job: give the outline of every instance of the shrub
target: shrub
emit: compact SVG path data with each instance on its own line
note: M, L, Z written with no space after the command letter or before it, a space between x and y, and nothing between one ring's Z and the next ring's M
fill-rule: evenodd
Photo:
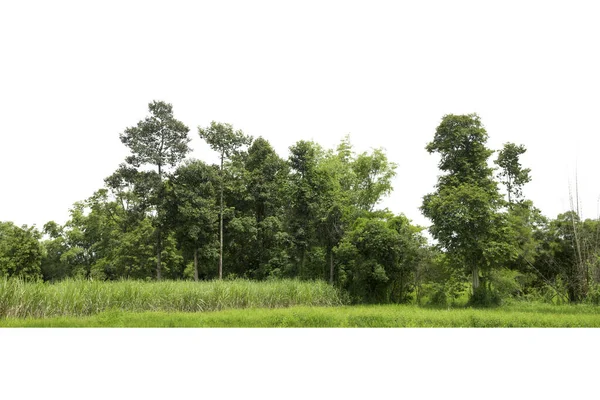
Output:
M470 298L468 304L469 306L478 307L493 307L501 305L502 299L500 295L497 291L486 288L485 285L480 285L474 292Z

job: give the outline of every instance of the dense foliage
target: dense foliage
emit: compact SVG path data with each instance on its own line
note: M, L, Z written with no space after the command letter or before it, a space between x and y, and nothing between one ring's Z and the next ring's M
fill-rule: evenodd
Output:
M508 297L539 298L554 302L600 302L600 221L582 219L574 209L549 220L523 194L523 186L531 180L530 170L521 166L520 156L526 152L525 146L506 143L492 163L493 150L487 147L488 134L477 114L444 116L426 150L439 155L440 176L434 191L423 198L422 212L433 224L428 228L436 243L429 244L421 229L405 217L377 207L383 197L391 193L396 166L381 148L357 154L346 136L335 149L325 149L313 141L301 140L291 146L286 159L277 154L266 139L249 137L229 124L213 122L208 128L198 127L198 133L219 155L219 165L210 165L200 160L186 159L189 128L174 118L172 105L156 101L149 104L150 115L119 136L132 153L90 198L75 203L64 226L50 221L39 231L34 227L18 227L9 222L0 222L0 276L57 282L69 278L104 280L208 280L219 278L325 280L341 290L349 301L378 303L414 301L448 305L465 292L474 303L492 304Z

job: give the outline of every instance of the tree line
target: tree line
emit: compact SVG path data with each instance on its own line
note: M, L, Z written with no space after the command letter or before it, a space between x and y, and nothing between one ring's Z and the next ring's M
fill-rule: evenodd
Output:
M378 208L381 199L391 193L396 166L381 148L357 154L347 136L333 149L325 149L314 141L301 140L290 147L287 159L280 157L264 137L252 138L227 123L212 122L208 127L198 127L197 133L219 156L218 166L189 158L189 128L174 117L172 105L158 100L149 104L149 115L120 134L121 141L132 153L91 197L74 204L64 225L48 221L41 232L34 227L19 227L9 222L0 222L0 275L54 281L71 277L104 280L133 279L183 279L206 280L238 277L259 280L289 278L326 280L344 291L352 301L377 303L414 301L447 304L467 290L473 303L495 303L508 296L575 302L600 300L600 223L596 220L582 220L574 209L549 220L523 194L523 186L531 180L530 170L521 166L520 157L527 149L509 142L496 152L486 146L488 135L477 114L444 116L426 150L439 155L440 176L433 192L424 197L421 211L432 223L428 230L436 243L429 243L422 227L414 225L406 216Z

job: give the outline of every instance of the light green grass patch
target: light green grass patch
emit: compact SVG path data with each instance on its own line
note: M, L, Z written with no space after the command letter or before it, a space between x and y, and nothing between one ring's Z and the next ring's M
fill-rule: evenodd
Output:
M371 328L378 327L600 327L600 316L596 307L561 306L554 312L545 305L528 305L521 306L513 305L495 309L435 309L406 305L319 307L309 307L305 306L275 309L232 309L219 311L186 313L182 312L143 312L139 313L116 310L106 311L97 315L84 317L61 317L38 319L9 318L0 320L0 326L9 327L367 327Z

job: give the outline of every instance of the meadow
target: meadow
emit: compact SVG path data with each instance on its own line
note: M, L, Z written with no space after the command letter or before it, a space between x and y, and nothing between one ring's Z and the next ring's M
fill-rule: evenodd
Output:
M189 281L144 281L124 280L115 282L78 280L68 279L57 283L27 282L17 279L0 279L0 318L27 318L78 317L94 315L105 311L114 310L137 313L151 311L174 312L198 312L246 308L276 308L300 305L309 306L329 306L342 305L342 301L337 290L322 281L279 280L260 282L246 280L193 282Z
M384 305L317 307L298 306L274 309L263 308L237 309L203 312L128 312L114 309L90 316L80 317L22 318L12 318L0 319L0 326L5 327L216 327L256 327L260 328L275 327L361 327L372 328L395 327L497 327L600 327L600 316L596 307L590 306L560 306L526 303L528 304L514 304L491 309L456 308L452 309L440 309L419 307L414 305Z
M0 327L600 327L600 308L592 305L559 305L536 302L510 301L499 307L480 309L461 305L445 308L410 305L345 305L339 292L323 281L284 280L256 282L246 280L195 282L162 281L158 282L128 281L111 282L68 280L53 284L3 279L0 283Z

